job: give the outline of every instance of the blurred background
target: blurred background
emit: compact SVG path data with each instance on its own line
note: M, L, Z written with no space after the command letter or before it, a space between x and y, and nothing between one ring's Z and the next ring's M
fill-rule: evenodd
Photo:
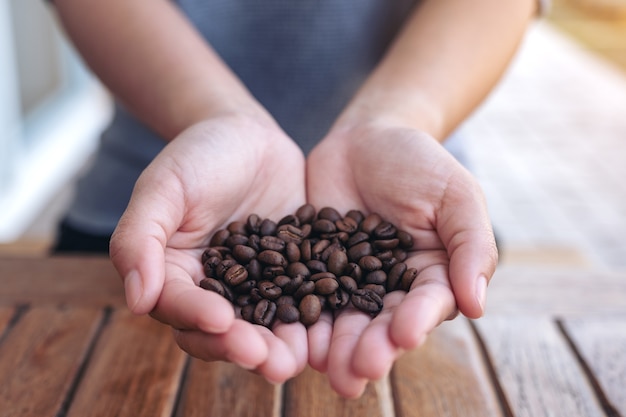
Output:
M533 23L511 67L494 92L463 127L469 166L484 187L496 232L501 246L502 264L535 264L626 271L626 0L554 0L547 15ZM49 9L42 0L0 0L0 128L3 133L0 137L0 255L39 256L46 253L53 239L57 222L72 195L74 181L88 162L96 147L99 134L111 116L111 102L107 94L83 66L63 37Z

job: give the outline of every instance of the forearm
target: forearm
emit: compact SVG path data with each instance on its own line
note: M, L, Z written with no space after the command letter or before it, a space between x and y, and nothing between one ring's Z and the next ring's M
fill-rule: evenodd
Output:
M439 140L444 140L478 105L498 81L512 57L537 7L535 0L502 1L498 0L478 0L469 2L461 0L426 0L415 10L379 65L359 91L339 119L335 126L341 129L365 122L386 121L414 127L427 132Z
M256 112L263 111L238 79L207 44L169 0L142 1L116 0L101 1L93 0L55 0L55 7L68 34L87 63L102 81L125 106L139 118L166 139L170 140L187 127L197 122L215 115L232 112Z

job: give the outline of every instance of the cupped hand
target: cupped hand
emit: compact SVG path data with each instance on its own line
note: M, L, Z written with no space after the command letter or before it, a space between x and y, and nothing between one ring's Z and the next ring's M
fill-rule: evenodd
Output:
M213 233L234 220L244 220L252 213L277 220L285 214L294 212L305 201L304 176L304 157L295 144L270 120L238 116L223 116L196 124L183 132L166 146L142 174L137 182L129 204L112 237L110 249L111 259L124 281L129 309L138 314L148 314L173 327L175 338L180 347L193 356L208 360L227 360L258 373L275 382L283 381L303 369L307 360L307 334L301 324L280 324L272 331L237 318L232 305L218 294L199 288L198 283L203 277L201 255Z
M362 393L368 381L383 378L401 354L420 345L431 331L443 321L456 315L458 311L471 318L482 316L484 307L486 286L497 265L497 250L482 191L471 175L435 139L424 133L410 128L379 125L332 131L312 152L307 161L307 199L317 207L332 206L344 213L351 209L359 209L366 213L375 213L413 235L414 245L405 264L418 270L418 274L409 292L395 291L385 295L383 311L373 319L369 316L354 309L346 309L333 317L327 316L309 328L309 361L312 367L327 372L331 384L336 391L345 397L356 397Z

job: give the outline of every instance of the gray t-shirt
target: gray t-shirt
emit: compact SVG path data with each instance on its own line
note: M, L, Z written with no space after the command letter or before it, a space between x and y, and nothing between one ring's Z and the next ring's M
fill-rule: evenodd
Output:
M179 0L177 4L193 24L291 137L307 152L323 137L339 113L379 60L414 5L413 0ZM72 226L92 234L108 234L113 231L129 200L135 181L143 170L165 145L164 141L117 104L114 118L102 136L99 150L90 168L77 184L76 195L65 220Z

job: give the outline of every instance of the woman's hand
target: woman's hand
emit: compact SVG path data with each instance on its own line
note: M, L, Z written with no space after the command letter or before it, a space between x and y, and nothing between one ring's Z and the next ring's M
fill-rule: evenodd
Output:
M411 128L383 125L367 125L351 129L335 129L312 152L307 161L307 190L309 202L318 207L329 205L344 213L350 209L359 209L366 213L374 212L414 236L414 246L405 263L419 271L409 292L395 291L384 296L384 310L374 319L354 309L346 309L333 318L328 315L309 328L309 363L316 369L327 372L332 387L344 397L360 396L368 381L383 378L402 352L419 346L436 326L460 312L469 317L482 316L485 300L485 289L497 265L497 251L482 192L474 179L436 140L424 133Z
M184 131L165 148L143 173L136 184L131 200L111 240L111 259L124 280L128 305L134 313L150 315L173 327L176 340L180 347L193 356L207 360L227 360L257 372L276 383L293 376L304 368L308 357L306 331L301 324L279 324L271 331L236 318L236 312L228 301L215 293L199 288L198 283L204 277L201 256L213 233L231 221L245 219L251 213L277 220L287 213L291 213L305 201L304 158L301 152L271 119L228 115L218 117L196 124Z

